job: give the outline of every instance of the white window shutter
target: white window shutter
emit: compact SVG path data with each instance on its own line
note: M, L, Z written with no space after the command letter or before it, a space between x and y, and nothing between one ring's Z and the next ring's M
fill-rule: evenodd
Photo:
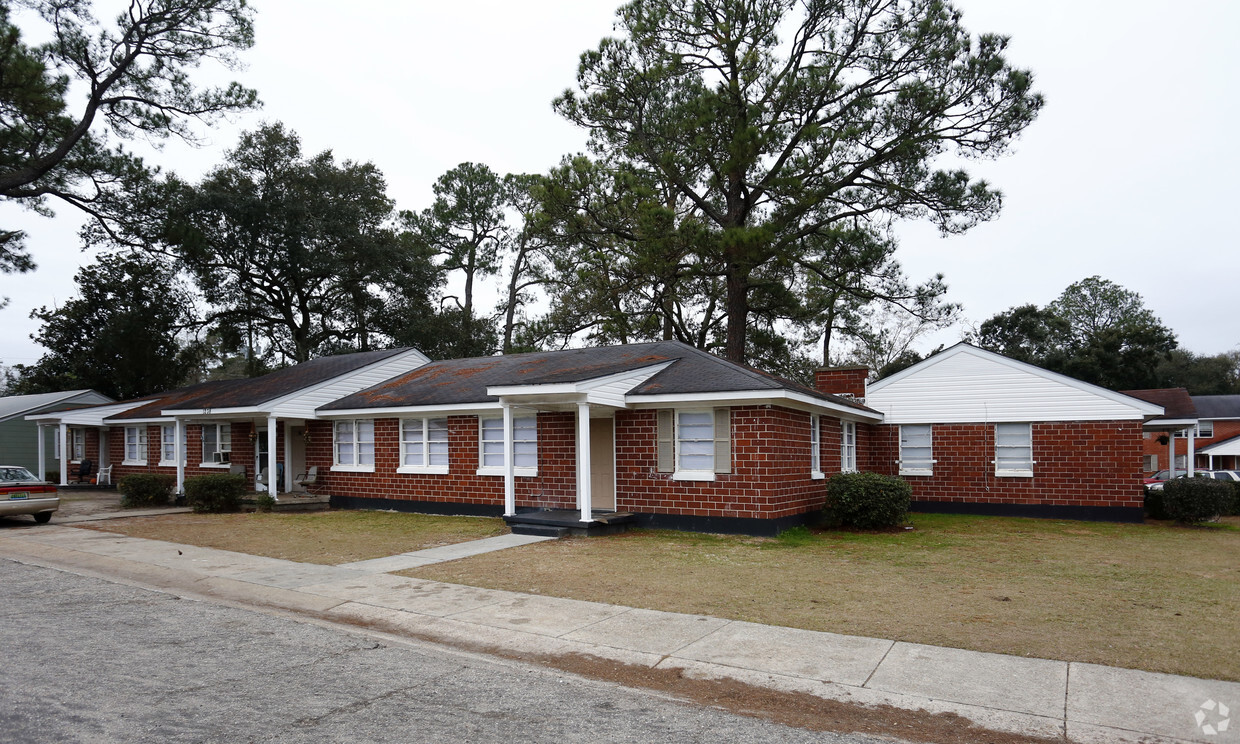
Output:
M669 409L662 409L657 411L657 472L674 472L673 422L673 411Z
M718 474L726 474L731 473L730 408L718 408L714 410L715 465L714 472Z

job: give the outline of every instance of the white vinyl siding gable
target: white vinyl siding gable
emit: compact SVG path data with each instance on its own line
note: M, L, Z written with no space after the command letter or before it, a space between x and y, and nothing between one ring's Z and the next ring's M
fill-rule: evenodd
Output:
M410 350L361 369L337 377L315 386L272 402L271 414L283 418L315 419L317 408L392 379L426 364L426 358L418 352Z
M978 423L1086 420L1140 420L1152 410L1148 404L1077 381L962 345L950 349L900 374L873 384L867 392L866 405L884 413L884 422L889 424Z

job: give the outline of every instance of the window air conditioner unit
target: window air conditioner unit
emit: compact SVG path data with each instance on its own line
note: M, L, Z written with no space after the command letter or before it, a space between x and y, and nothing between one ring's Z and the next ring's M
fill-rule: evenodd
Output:
M225 464L230 463L230 452L224 451L218 451L213 454L213 462Z

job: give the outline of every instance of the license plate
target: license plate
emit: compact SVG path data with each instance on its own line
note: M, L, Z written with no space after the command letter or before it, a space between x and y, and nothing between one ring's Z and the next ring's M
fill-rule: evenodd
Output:
M9 500L23 500L27 499L29 495L28 492L17 492L9 495Z

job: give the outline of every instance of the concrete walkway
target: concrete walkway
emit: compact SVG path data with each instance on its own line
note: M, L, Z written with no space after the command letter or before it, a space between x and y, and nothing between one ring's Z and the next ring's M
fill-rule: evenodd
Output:
M507 534L380 558L341 564L340 567L373 573L388 573L443 562L554 539L554 537Z
M306 564L54 525L0 531L0 557L105 578L133 582L183 596L206 597L279 608L473 648L502 648L535 655L581 654L646 667L677 668L690 677L735 679L749 684L871 706L886 704L904 709L956 713L985 728L1083 742L1146 742L1165 741L1240 742L1240 721L1225 729L1220 703L1240 719L1240 684L1065 662L1025 658L794 629L455 585L389 575L375 560L340 567ZM407 554L391 565L405 566L415 554Z
M191 507L159 507L148 509L128 509L121 511L100 512L89 514L62 516L54 516L54 523L64 525L115 519L173 514L188 513L192 512Z

